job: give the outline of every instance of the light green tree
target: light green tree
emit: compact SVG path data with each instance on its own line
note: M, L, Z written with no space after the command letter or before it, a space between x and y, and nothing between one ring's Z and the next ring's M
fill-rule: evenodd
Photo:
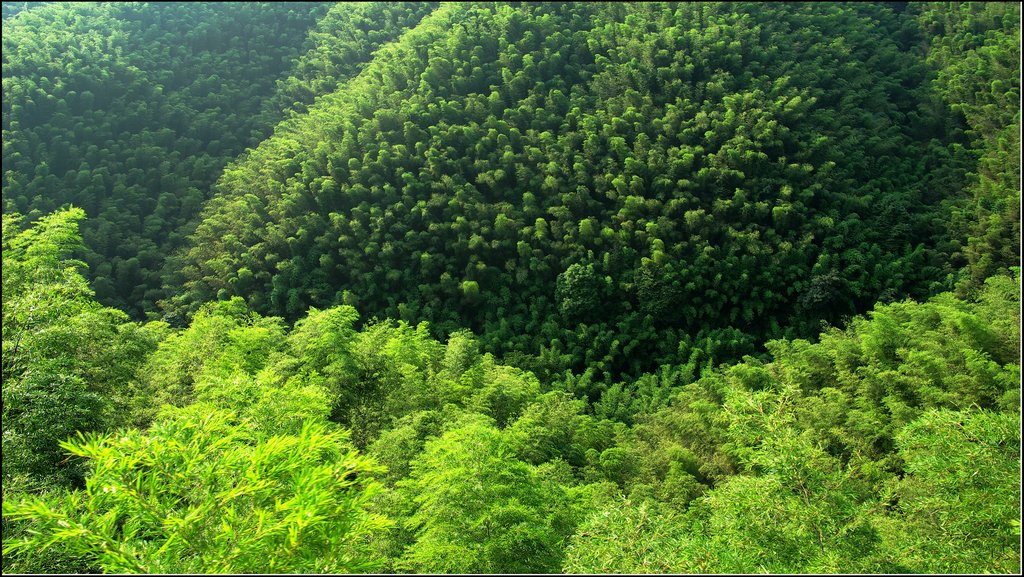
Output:
M558 571L560 564L561 542L567 532L568 504L562 488L537 474L535 468L515 459L503 440L501 432L485 421L479 420L450 431L426 444L422 457L413 463L410 478L398 485L411 494L417 509L407 523L416 530L415 541L406 550L399 568L412 572L521 573Z
M81 209L72 208L47 215L22 228L19 215L3 214L3 324L3 474L5 481L13 475L23 474L64 484L80 477L81 471L65 462L57 443L78 431L106 430L123 424L134 389L135 373L167 329L160 322L142 326L128 322L127 314L98 304L80 271L81 263L70 256L82 247L77 224L85 215Z
M107 573L226 573L279 572L336 573L372 571L377 568L366 543L389 523L381 517L367 512L364 506L379 486L372 476L381 469L351 446L344 431L318 420L308 420L295 435L258 435L236 414L201 402L155 422L147 433L131 429L107 436L89 434L61 444L69 453L89 460L92 469L84 490L68 494L59 503L34 496L3 502L3 518L31 523L21 539L4 541L4 555L42 551L57 545L93 559Z
M893 507L879 523L889 552L910 570L930 573L1013 573L1019 571L1021 562L1020 531L1021 496L1019 483L1021 467L1019 414L974 410L960 411L930 410L897 434L898 451L905 463L906 475L892 484L888 496Z

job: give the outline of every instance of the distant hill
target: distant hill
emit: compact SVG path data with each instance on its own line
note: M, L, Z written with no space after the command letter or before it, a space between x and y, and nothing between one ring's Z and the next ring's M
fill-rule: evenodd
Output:
M164 3L46 3L8 18L3 21L3 195L4 211L40 215L70 203L85 209L89 219L82 225L90 278L101 302L122 308L139 317L156 310L156 301L163 297L161 269L165 257L182 239L226 163L267 137L288 110L310 103L316 94L359 68L375 47L418 18L429 4L411 5L343 7L320 3L247 3Z

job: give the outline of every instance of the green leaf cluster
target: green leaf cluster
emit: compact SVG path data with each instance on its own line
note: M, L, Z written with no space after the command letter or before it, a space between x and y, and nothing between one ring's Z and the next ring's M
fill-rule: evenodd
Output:
M103 571L119 573L302 572L346 573L371 571L376 567L368 555L365 538L388 524L364 509L376 486L370 476L378 470L371 460L356 453L341 430L309 420L295 435L256 435L230 412L197 408L157 422L145 433L136 430L108 437L84 436L61 445L72 454L90 460L92 470L84 491L69 495L59 509L39 498L3 503L5 519L32 522L24 539L4 542L4 552L32 552L59 543L93 558Z

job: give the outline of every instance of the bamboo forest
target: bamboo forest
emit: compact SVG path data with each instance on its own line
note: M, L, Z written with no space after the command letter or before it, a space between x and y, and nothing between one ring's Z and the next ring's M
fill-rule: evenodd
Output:
M1021 8L1018 2L2 2L2 573L598 573L1020 573L1021 557Z

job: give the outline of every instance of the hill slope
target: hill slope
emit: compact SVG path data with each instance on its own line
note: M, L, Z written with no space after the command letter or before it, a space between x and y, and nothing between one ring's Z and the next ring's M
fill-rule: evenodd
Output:
M940 201L960 193L965 160L951 157L946 119L932 101L929 69L924 64L912 20L883 6L804 5L792 7L733 3L689 5L443 5L397 42L384 47L364 71L301 115L287 121L251 155L227 169L181 262L184 291L169 308L182 313L209 299L242 294L256 310L293 318L310 305L355 304L367 315L429 321L440 334L465 326L483 334L488 351L519 354L522 365L543 372L589 367L608 376L649 370L658 363L736 357L766 337L813 334L820 320L836 322L881 300L926 295L950 273Z
M182 240L225 165L249 147L256 146L291 109L301 109L321 91L359 70L380 43L391 38L431 8L428 3L366 4L354 7L321 3L197 3L186 7L163 3L53 4L29 9L3 20L3 167L3 211L36 216L70 203L85 209L89 217L83 227L89 273L99 300L139 316L156 311L155 302L164 296L161 271L166 256Z

